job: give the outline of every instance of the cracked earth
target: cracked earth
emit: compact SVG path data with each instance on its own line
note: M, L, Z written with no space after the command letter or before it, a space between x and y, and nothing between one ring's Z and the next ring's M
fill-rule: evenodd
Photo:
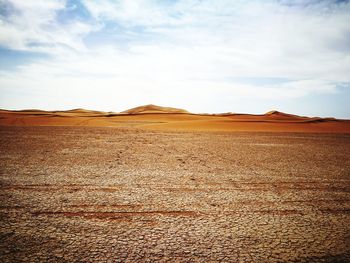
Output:
M81 127L0 127L0 262L350 262L350 134L261 133L222 133L156 132L133 129Z

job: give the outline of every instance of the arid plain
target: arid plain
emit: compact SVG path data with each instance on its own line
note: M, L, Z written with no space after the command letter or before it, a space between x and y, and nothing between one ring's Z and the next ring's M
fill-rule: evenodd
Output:
M263 115L232 114L191 114L182 110L148 105L120 113L109 113L80 110L48 112L34 110L22 111L0 111L0 262L9 262L350 262L350 121L343 120L302 117L273 111Z

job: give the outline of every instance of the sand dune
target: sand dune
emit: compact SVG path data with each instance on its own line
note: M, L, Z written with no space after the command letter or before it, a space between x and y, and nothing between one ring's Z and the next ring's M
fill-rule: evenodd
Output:
M0 110L0 125L13 126L78 126L119 127L159 130L200 131L242 131L265 132L316 132L339 133L350 133L350 120L340 120L332 118L306 117L275 111L271 111L261 115L229 113L217 114L194 114L182 109L152 105L146 105L127 110L119 113L97 111L82 109L76 109L64 111L45 111L32 109L18 111Z
M169 107L164 107L151 104L147 105L136 107L122 112L120 113L131 114L136 114L155 113L164 113L168 114L175 113L189 113L188 111L181 109Z

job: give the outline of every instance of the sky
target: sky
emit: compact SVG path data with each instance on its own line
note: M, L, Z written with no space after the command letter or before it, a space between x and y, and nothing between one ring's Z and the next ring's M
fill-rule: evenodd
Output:
M273 110L308 116L334 117L350 119L350 2L343 0L245 0L27 0L0 0L0 109L26 109L63 110L79 108L117 112L141 105L148 104L183 108L196 113L211 113L230 112L258 114Z

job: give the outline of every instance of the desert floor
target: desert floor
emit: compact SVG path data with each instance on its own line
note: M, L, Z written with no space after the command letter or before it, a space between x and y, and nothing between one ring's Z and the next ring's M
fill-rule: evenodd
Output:
M149 131L136 129L85 127L0 127L0 262L152 262L156 261L191 262L350 262L350 134L266 133L232 132L228 133Z

